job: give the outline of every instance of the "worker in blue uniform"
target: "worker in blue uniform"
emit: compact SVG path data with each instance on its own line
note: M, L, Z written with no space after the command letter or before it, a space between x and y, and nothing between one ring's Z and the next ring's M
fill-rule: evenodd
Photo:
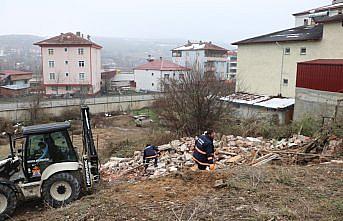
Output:
M143 161L145 169L145 172L148 167L150 160L154 160L154 165L156 168L158 164L158 160L159 152L158 147L154 146L148 143L144 149L143 157Z
M208 130L202 135L198 137L195 144L195 148L193 152L193 159L197 165L199 170L206 170L208 166L211 171L215 170L214 157L214 147L213 142L215 135L215 131L213 130Z

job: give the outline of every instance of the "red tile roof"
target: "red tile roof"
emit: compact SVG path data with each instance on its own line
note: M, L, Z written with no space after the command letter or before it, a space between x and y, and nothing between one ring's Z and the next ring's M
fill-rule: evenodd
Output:
M101 48L103 47L89 40L82 37L76 35L70 32L68 33L62 33L59 35L42 41L35 43L34 44L34 45L45 46L60 45L58 46L69 45L85 45L92 46L97 48Z
M226 53L230 56L236 56L237 55L237 51L233 51L231 50Z
M135 67L134 70L152 70L169 71L185 71L190 69L174 63L170 61L164 60L158 59L160 60L154 60L142 65Z
M0 70L0 74L9 75L22 75L27 74L31 74L33 73L29 71L25 71L11 70Z
M343 65L343 59L316 59L318 60L314 60L303 62L299 62L299 64L313 64L330 65Z

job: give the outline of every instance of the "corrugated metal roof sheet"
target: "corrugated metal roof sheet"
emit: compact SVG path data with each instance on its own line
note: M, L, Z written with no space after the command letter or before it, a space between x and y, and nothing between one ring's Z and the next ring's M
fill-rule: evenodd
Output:
M221 98L220 100L229 102L233 103L249 105L260 107L262 107L272 109L282 109L290 107L295 104L295 99L291 98L282 98L274 97L244 93L237 93L226 97Z
M315 64L332 65L343 65L343 59L315 59L317 60L313 60L304 62L300 62L297 64Z
M343 93L343 59L320 59L322 60L317 60L306 62L298 63L296 85L296 87L323 91L334 92L338 92Z
M320 40L322 39L323 33L323 27L322 23L317 25L311 26L302 26L284 30L268 34L255 37L240 41L231 44L236 45L248 44L263 43L282 42L299 41Z

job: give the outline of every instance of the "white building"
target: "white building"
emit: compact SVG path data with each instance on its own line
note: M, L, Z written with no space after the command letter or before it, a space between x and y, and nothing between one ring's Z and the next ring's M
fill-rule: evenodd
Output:
M37 45L41 47L42 63L42 67L43 72L42 74L43 82L47 95L58 95L70 93L96 94L100 91L101 75L101 46L91 41L88 35L86 40L78 31L76 35L72 33L62 33L58 36L35 43Z
M332 0L332 4L312 9L300 12L293 14L295 18L295 26L297 27L305 25L308 25L315 24L316 20L324 17L331 16L329 17L334 16L340 14L342 14L343 8L343 0Z
M227 66L227 75L228 73L227 79L232 80L236 79L237 69L237 51L228 51Z
M172 50L172 59L174 63L190 68L194 67L198 67L206 73L212 73L216 75L219 79L226 80L227 78L227 49L220 47L216 45L212 44L212 42L201 42L193 43L189 41L186 45L176 48Z
M170 61L164 60L161 58L157 60L152 59L148 59L148 63L146 63L135 68L134 69L134 75L136 86L136 91L151 91L158 92L163 91L161 84L161 80L165 78L176 78L176 79L184 77L187 72L188 68L181 66Z
M281 95L285 97L295 97L295 92L297 63L310 60L321 59L343 59L343 26L342 28L343 14L330 17L326 17L320 20L317 24L310 26L303 26L289 29L248 39L234 43L238 48L238 62L237 83L236 90L254 94L274 96Z

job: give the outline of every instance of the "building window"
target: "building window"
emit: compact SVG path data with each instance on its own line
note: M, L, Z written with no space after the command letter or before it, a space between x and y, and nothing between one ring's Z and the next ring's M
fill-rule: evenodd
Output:
M306 55L307 53L307 49L304 47L300 49L300 54L302 55Z
M173 73L173 77L177 76L176 75L174 71Z
M53 62L55 61L49 61L48 64L49 64L49 68L53 68L55 63Z
M304 25L307 26L309 22L308 23L309 20L308 19L304 19Z
M68 50L68 48L64 48L64 51L67 52Z
M288 85L288 79L283 79L283 83L285 87L286 86Z
M184 79L184 74L179 74L179 79Z
M173 51L172 53L172 57L182 57L182 52L180 51Z
M79 78L80 80L84 80L85 78L85 73L79 73Z
M235 56L231 57L230 58L231 63L232 62L236 62L237 61L237 57Z
M68 65L68 61L65 61L65 64Z
M55 80L55 73L50 73L49 76L50 81L51 80Z
M53 55L54 53L54 49L48 49L48 53L49 55Z
M24 84L28 84L28 80L24 80Z
M154 73L152 73L151 76L154 76Z
M67 73L66 71L65 76L68 77L69 75L68 71Z
M84 67L85 66L85 62L83 61L79 61L79 67Z
M82 48L78 48L78 53L79 55L83 55L84 53L84 49Z
M169 74L164 74L164 78L167 79L169 79L170 74L169 76Z
M56 86L52 86L51 89L53 91L57 91L58 89L58 87Z
M71 91L71 86L66 86L65 90L67 91Z
M291 49L289 48L285 48L285 55L290 55L291 51Z

